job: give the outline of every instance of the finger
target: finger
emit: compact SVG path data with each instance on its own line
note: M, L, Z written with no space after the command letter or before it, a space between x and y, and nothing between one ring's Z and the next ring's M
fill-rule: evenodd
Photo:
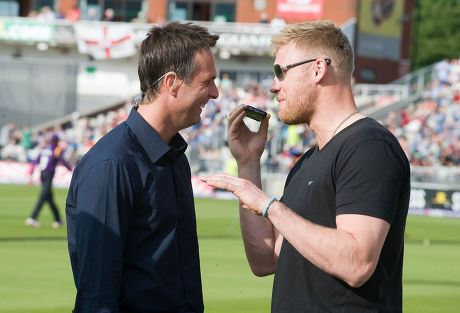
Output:
M245 115L244 106L245 105L241 104L234 110L228 114L228 127L230 128L231 125L238 125L238 123L241 123L240 120L242 121Z
M202 176L199 178L204 181L209 179L216 178L230 178L235 177L235 176L227 174L228 173L217 173L217 174Z
M233 125L238 126L242 124L244 124L243 121L243 120L246 115L245 111L243 110L236 116L235 117L232 124L228 124L231 125Z
M239 116L244 110L244 104L240 104L234 109L230 111L227 115L229 124L233 123L233 122L237 116Z
M209 185L213 187L226 190L231 192L235 192L238 188L238 181L232 180L232 179L228 177L224 177L223 175L213 175L211 176L202 178L202 180L208 184Z
M208 183L208 182L212 181L213 182L217 182L224 181L232 184L236 186L237 185L241 185L243 184L245 180L242 179L235 176L224 173L220 174L216 174L208 176L203 177L202 180Z
M268 114L267 115L261 122L261 124L258 131L258 134L263 136L266 137L268 132L269 121L272 115Z

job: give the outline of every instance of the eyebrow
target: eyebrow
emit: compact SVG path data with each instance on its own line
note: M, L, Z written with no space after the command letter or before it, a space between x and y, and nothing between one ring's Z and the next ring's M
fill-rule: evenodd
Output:
M206 80L203 81L207 83L214 80L218 77L215 75L210 78Z

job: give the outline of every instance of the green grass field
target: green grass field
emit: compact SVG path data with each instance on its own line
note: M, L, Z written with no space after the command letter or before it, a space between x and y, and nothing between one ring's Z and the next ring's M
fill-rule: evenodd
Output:
M73 307L75 291L67 250L65 227L56 230L51 227L52 221L48 206L44 207L39 219L43 227L36 229L24 226L24 221L31 211L39 192L39 187L11 185L0 185L0 313L57 313L70 312ZM273 277L257 278L251 274L245 258L237 221L237 201L232 201L205 199L196 199L196 204L205 308L206 312L228 313L232 312L245 313L269 312ZM404 313L451 313L458 312L460 305L460 219L434 218L419 216L409 216L406 231L407 235L405 251L404 286ZM66 190L56 189L55 196L63 215Z

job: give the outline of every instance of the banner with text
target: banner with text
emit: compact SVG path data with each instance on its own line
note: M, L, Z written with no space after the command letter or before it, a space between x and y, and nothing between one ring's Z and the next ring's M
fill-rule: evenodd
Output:
M460 190L445 190L421 188L412 188L411 193L409 209L409 213L412 214L434 216L460 217Z
M50 23L43 22L37 21L21 20L9 19L0 19L0 40L7 41L15 41L38 42L51 42L54 40L55 32L55 25Z
M321 19L323 16L323 0L276 0L276 16L280 18L291 19L289 18L298 19L313 20L317 19Z

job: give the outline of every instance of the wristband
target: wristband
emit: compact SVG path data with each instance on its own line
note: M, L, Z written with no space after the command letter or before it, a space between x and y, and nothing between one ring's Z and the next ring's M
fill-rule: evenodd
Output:
M273 201L277 200L276 197L272 197L268 202L265 207L262 214L263 217L268 218L267 212L270 206L273 202Z

